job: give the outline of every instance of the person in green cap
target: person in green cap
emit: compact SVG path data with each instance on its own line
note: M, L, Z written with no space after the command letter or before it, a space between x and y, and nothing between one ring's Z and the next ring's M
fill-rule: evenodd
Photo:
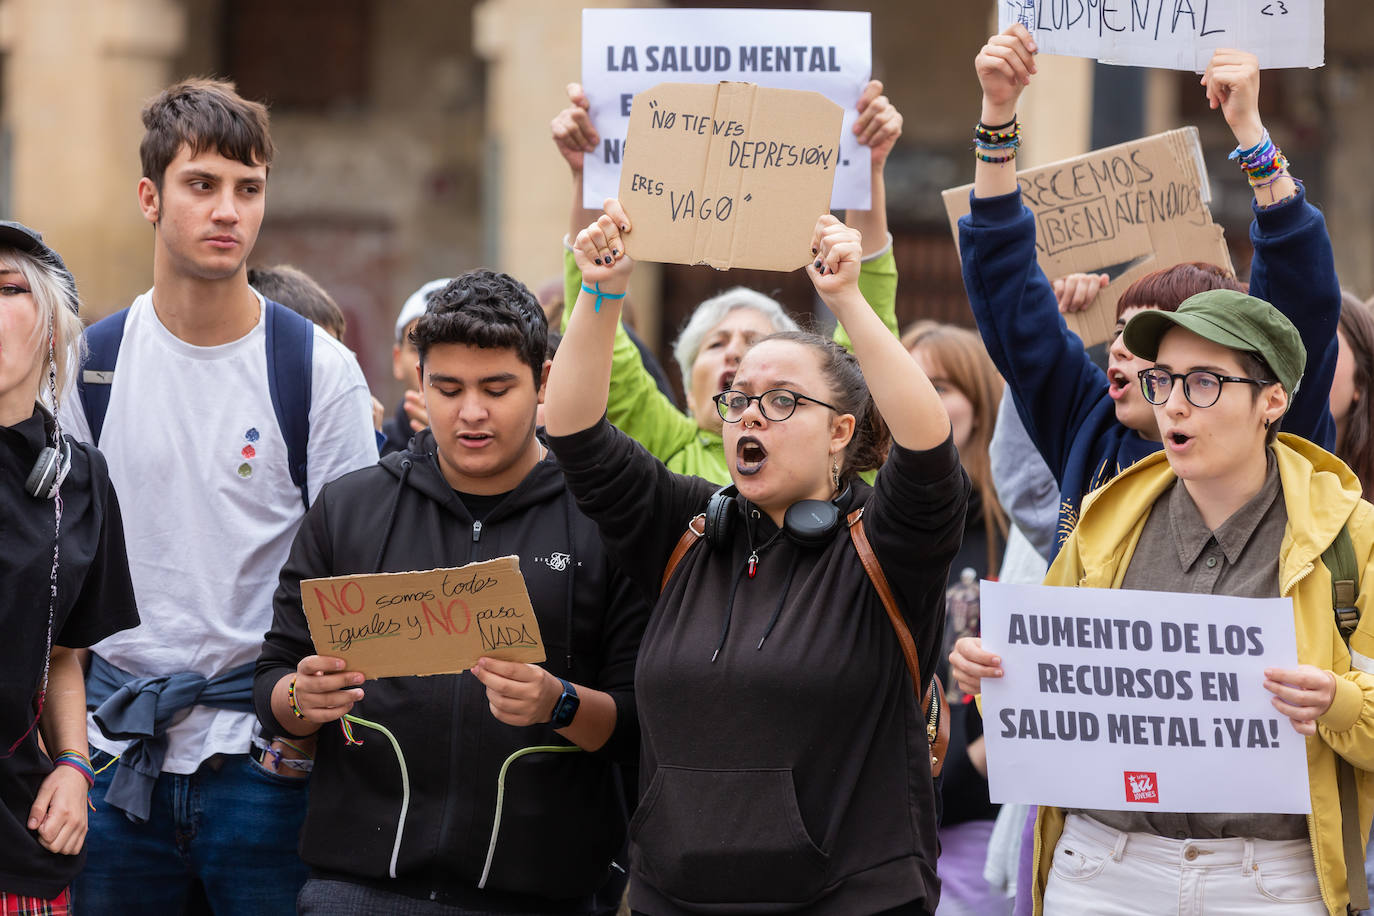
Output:
M1349 532L1359 583L1368 583L1374 556L1374 508L1362 499L1359 479L1338 458L1305 440L1276 430L1302 378L1307 353L1293 324L1267 302L1236 291L1216 289L1187 298L1176 312L1146 311L1133 317L1124 330L1126 346L1155 365L1138 372L1141 391L1154 410L1165 448L1118 475L1086 503L1081 520L1046 576L1045 585L1136 589L1258 597L1292 597L1297 635L1298 667L1264 671L1274 706L1306 740L1312 815L1163 813L1042 808L1037 826L1034 896L1037 913L1342 913L1365 906L1362 843L1369 832L1374 762L1374 616L1363 612L1348 642L1339 633L1333 608L1333 576L1322 555L1344 529ZM1002 676L1001 659L967 637L951 653L952 673L966 692L979 693L982 678ZM1348 778L1362 803L1344 818L1338 784ZM1355 607L1364 612L1373 584L1359 588Z

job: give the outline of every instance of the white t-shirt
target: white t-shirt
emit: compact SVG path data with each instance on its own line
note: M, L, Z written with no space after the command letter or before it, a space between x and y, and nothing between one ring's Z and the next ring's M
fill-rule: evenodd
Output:
M272 595L304 511L299 491L290 478L283 439L269 395L263 316L247 335L228 344L198 348L175 337L157 318L149 291L136 299L128 315L100 444L120 499L130 566L141 624L96 644L92 649L115 666L140 677L194 671L208 678L256 658L272 619ZM314 340L307 483L312 501L325 483L378 460L369 391L353 354L317 326ZM254 715L197 706L168 730L167 773L189 774L211 755L247 753L255 730ZM64 430L81 441L92 441L79 398L66 398L60 417ZM127 743L108 740L88 718L89 743L109 753L119 754Z

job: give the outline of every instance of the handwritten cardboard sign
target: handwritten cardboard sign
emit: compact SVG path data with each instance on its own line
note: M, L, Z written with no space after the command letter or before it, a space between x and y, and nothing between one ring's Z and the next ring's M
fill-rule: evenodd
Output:
M1106 63L1188 70L1202 73L1216 48L1236 48L1255 53L1264 68L1320 67L1324 60L1324 0L999 0L999 30L1020 22L1032 32L1041 53L1093 58Z
M514 661L541 662L546 658L538 625L515 555L452 569L311 579L301 581L302 603L318 655L344 658L348 669L364 673L369 678L462 672L483 656Z
M589 113L600 139L600 147L585 158L584 207L599 210L606 198L616 196L634 96L665 80L713 85L721 80L745 81L768 87L819 92L845 109L844 129L840 141L840 158L831 206L838 209L868 209L871 205L869 155L852 133L858 99L871 74L871 16L868 12L768 9L623 9L601 8L582 10L582 86L591 104Z
M1207 262L1234 271L1221 227L1212 221L1208 180L1196 128L1187 127L1087 153L1081 156L1016 173L1024 204L1035 215L1038 262L1051 280L1075 272L1106 273L1111 281L1086 311L1064 315L1067 324L1089 347L1114 337L1117 301L1124 290L1146 273L1187 261ZM958 219L969 212L970 184L942 192L955 241L958 245Z
M983 582L980 588L983 645L1003 658L1004 678L983 680L982 708L991 800L1114 810L1306 814L1310 810L1305 739L1270 702L1272 695L1263 688L1265 667L1294 668L1298 664L1292 600L1110 589L1062 588Z
M640 260L789 271L803 266L810 258L811 239L817 217L827 212L840 154L839 143L843 112L840 107L817 93L765 88L749 83L722 83L715 85L664 83L635 96L618 196L634 226L624 241L629 255Z

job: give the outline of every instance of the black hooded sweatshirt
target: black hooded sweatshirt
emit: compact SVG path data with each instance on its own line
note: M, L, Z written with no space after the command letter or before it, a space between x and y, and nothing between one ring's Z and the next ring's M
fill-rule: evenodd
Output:
M938 901L936 811L924 725L897 638L844 524L820 547L802 547L782 536L767 516L738 496L733 535L718 548L704 541L691 548L660 595L658 586L668 558L691 518L704 509L715 484L676 474L605 421L586 431L549 440L584 511L597 522L613 556L655 604L642 644L635 685L642 729L641 802L631 824L632 908L656 916L690 913L860 916L910 904L933 912ZM946 570L961 541L969 485L951 441L921 453L895 447L872 488L855 480L842 511L864 506L864 529L916 640L922 671L931 672L944 624ZM754 578L748 575L749 556L759 553Z
M409 448L325 486L301 525L274 599L274 619L257 664L254 695L259 718L272 733L281 731L271 711L271 689L313 649L301 605L299 583L304 578L449 567L517 554L547 651L546 669L569 681L610 693L617 706L617 726L607 744L597 752L535 753L517 758L508 769L499 832L485 889L478 889L492 836L500 767L514 751L533 746L570 744L548 724L520 728L502 724L491 715L484 686L471 674L385 678L369 682L353 713L393 731L408 764L410 796L399 846L395 846L403 795L397 757L384 735L354 726L362 746L346 746L339 725L322 727L299 850L316 874L492 912L560 912L557 901L587 897L605 882L625 836L627 812L616 763L634 763L639 742L632 674L648 607L607 558L595 525L577 510L557 463L548 457L478 523L438 469L431 432L418 433Z

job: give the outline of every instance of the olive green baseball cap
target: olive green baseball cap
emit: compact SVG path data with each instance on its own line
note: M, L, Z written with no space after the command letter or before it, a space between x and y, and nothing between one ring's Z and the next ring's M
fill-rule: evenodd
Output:
M1207 340L1228 348L1257 355L1267 363L1289 396L1296 392L1306 363L1306 351L1298 331L1289 319L1268 302L1235 290L1215 289L1196 294L1183 301L1175 312L1152 309L1140 311L1129 320L1123 332L1123 342L1132 353L1149 360L1157 359L1159 344L1165 334L1174 327L1184 328Z

